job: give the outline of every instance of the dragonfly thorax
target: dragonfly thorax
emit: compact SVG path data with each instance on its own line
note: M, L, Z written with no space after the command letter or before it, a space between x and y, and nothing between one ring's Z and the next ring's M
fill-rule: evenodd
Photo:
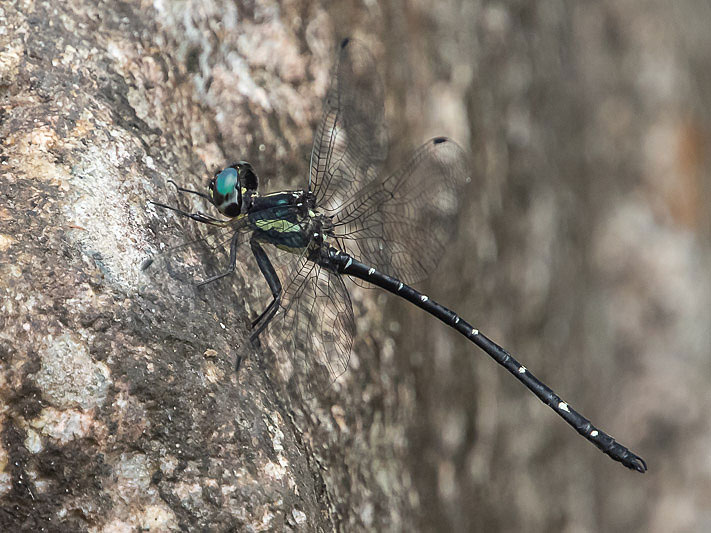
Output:
M332 242L335 237L334 232L334 223L331 216L311 210L309 211L309 223L307 233L310 243L307 251L309 260L327 267L330 263L330 257L329 252L332 248Z
M314 196L311 192L301 190L268 193L262 196L255 193L250 199L251 203L247 209L247 219L257 239L293 253L300 254L306 252L310 257L322 247L327 239L334 236L334 224L331 217L320 212L315 206Z

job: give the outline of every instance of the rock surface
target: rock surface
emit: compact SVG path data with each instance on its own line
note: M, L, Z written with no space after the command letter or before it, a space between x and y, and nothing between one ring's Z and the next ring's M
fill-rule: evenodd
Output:
M709 10L704 2L603 2L582 4L454 1L428 2L88 2L6 2L0 5L0 531L441 531L666 531L707 529L709 409L711 211ZM425 290L501 343L583 413L646 458L651 471L643 477L627 471L588 445L479 352L427 316L372 291L351 288L359 329L349 372L333 386L306 400L289 388L282 363L291 355L253 349L247 341L248 314L241 303L212 297L214 292L185 292L167 279L148 279L139 267L164 236L194 235L194 226L147 205L147 199L178 200L167 180L200 189L213 171L236 159L251 160L269 188L301 185L337 38L354 34L372 48L385 82L394 165L426 137L444 133L470 148L478 187L468 193L452 248ZM237 356L247 358L239 375L232 370Z

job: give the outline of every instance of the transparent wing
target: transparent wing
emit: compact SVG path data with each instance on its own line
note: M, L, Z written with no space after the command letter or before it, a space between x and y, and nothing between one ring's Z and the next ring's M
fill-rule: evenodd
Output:
M192 223L189 231L195 232L188 240L184 229L176 224L163 224L154 229L163 250L153 255L144 270L150 284L147 290L158 301L164 301L166 307L178 305L179 309L174 314L187 317L197 312L213 314L215 323L230 327L235 315L246 314L253 321L273 299L268 286L254 259L249 245L250 227L244 219L230 221L224 228ZM355 327L351 302L347 290L341 277L309 261L306 256L290 253L270 245L264 245L265 250L282 284L283 294L279 310L262 336L277 356L287 358L278 365L284 369L289 368L301 378L301 385L326 387L347 370ZM225 271L230 263L230 244L235 235L237 239L236 269L234 274L200 287L199 282ZM258 215L270 220L275 217L266 210Z
M250 226L246 218L228 220L224 226L213 226L196 223L190 223L190 235L178 224L159 224L154 227L160 251L149 258L142 267L150 285L146 288L161 300L202 299L214 309L226 305L246 313L252 319L259 315L269 303L272 297L267 284L257 265L249 245L249 240L252 234ZM266 250L273 265L282 282L293 269L290 265L298 261L298 256L269 245ZM236 264L234 273L221 279L198 287L200 282L227 271L231 261L230 248L234 237L236 237ZM263 218L270 218L269 209L262 213Z
M332 76L331 84L324 102L324 114L315 135L312 151L309 184L309 190L315 194L316 205L329 214L338 210L340 206L375 177L387 154L387 137L383 119L384 113L383 89L372 56L363 45L351 39L346 39L340 43L338 58Z
M277 354L285 355L291 359L281 362L281 366L308 378L304 383L310 389L329 385L347 370L355 331L355 324L350 297L341 276L308 261L304 255L294 265L288 284L284 285L284 292L280 309L267 331L270 346L276 349Z
M439 137L427 142L414 152L407 164L382 182L373 182L343 206L334 218L337 239L349 254L385 273L411 284L426 277L436 266L450 237L464 186L470 181L465 153L456 143L447 138Z
M179 282L175 286L181 288L194 286L206 279L220 268L227 269L230 242L235 234L240 242L245 242L248 237L246 220L242 218L225 222L221 227L191 222L185 230L181 224L170 221L154 220L151 226L156 237L158 252L150 255L141 267L148 277L148 281L158 283L164 278Z

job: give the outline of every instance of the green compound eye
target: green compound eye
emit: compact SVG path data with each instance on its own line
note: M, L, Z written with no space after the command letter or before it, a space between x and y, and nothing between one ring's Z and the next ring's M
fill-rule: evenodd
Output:
M235 169L230 167L225 169L218 174L216 182L216 190L221 195L226 196L233 192L238 182L238 173Z

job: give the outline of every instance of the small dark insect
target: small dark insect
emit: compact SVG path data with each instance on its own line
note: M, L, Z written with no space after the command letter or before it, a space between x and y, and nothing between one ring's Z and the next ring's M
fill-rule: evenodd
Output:
M259 195L257 174L248 161L238 161L214 175L206 193L175 186L179 192L198 195L211 203L227 220L199 212L188 212L156 201L152 203L213 228L207 248L229 247L229 263L225 271L199 282L200 287L230 276L241 263L237 256L246 242L273 298L252 322L251 340L256 343L266 329L273 347L278 346L290 353L305 353L307 364L322 364L334 379L347 370L355 329L353 309L342 275L349 275L354 281L377 286L413 303L459 332L486 352L578 432L613 459L643 474L647 468L644 460L594 426L502 348L450 310L409 286L432 272L445 248L464 188L470 181L464 150L445 136L432 139L417 149L402 169L383 179L378 173L386 155L386 138L383 123L383 93L371 55L360 43L347 39L340 43L338 58L324 106L324 115L315 134L308 180L304 189ZM150 269L154 259L148 259L141 268Z

